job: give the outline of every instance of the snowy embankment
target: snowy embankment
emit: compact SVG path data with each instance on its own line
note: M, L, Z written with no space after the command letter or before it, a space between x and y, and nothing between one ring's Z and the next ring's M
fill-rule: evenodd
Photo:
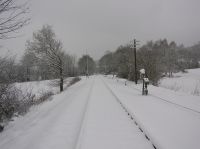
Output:
M172 75L175 77L171 78L168 78L166 77L160 80L159 85L161 87L169 89L176 91L187 93L194 95L200 96L200 68L196 69L191 69L185 70L188 72L186 73L181 73L183 72L175 73Z
M38 98L40 97L44 94L48 92L53 92L51 93L55 94L59 93L59 88L58 81L60 80L46 80L42 81L34 81L18 83L15 83L14 86L18 89L22 91L22 93L30 93L35 95L37 99ZM70 77L64 80L64 88L66 88L69 84L70 82L73 78L74 77Z
M200 103L199 96L193 96L188 94L177 92L167 89L159 87L149 86L149 96L142 96L141 91L142 87L141 84L135 86L134 82L127 82L125 87L125 79L105 79L105 80L109 86L116 95L128 110L134 117L144 131L150 138L157 148L168 149L168 148L173 149L200 149L200 144L199 140L200 136Z

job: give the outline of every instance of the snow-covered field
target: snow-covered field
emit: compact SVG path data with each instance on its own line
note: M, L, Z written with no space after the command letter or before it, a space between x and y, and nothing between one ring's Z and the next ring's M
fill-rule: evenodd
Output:
M17 118L6 126L4 131L0 135L0 149L51 149L57 148L62 149L66 148L70 149L130 149L134 148L141 149L153 149L154 145L158 149L200 149L200 103L199 96L193 96L188 94L176 92L171 90L160 87L149 86L149 96L141 96L141 84L136 85L132 82L124 82L127 80L101 76L93 76L88 79L84 78L64 92L53 96L53 100L32 108L29 113L22 117Z
M181 72L173 74L175 76L172 78L168 78L166 77L160 80L159 86L162 87L176 91L188 93L193 95L197 95L200 96L200 68L196 69L190 69L186 70L187 72L188 73L183 73Z
M19 83L15 83L14 86L18 89L22 91L24 93L28 93L26 92L34 94L36 97L40 97L43 94L48 92L52 92L54 94L59 93L59 85L56 84L58 84L57 80L46 80L42 81L34 81ZM69 82L74 78L71 77L64 80L64 88L68 86Z

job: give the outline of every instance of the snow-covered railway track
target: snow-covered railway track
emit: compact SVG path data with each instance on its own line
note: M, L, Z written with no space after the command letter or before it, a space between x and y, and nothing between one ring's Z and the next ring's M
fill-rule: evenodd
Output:
M186 106L184 105L179 104L171 101L165 98L157 96L157 95L150 93L147 95L150 96L154 97L154 99L157 99L163 101L165 103L171 104L177 107L177 108L181 108L186 110L192 112L199 114L200 114L200 111L194 109ZM126 86L130 87L136 91L140 93L142 92L140 89L136 88L135 87L131 85L127 85L127 84L126 82Z
M77 144L75 149L114 149L120 149L124 148L129 149L135 148L140 149L151 149L155 148L151 143L147 135L145 136L142 132L143 130L136 125L130 115L128 115L124 111L120 104L118 103L116 99L103 83L100 77L95 77L95 81L90 97L89 101L82 125Z
M138 128L144 136L144 138L151 142L152 145L154 149L158 149L151 139L143 129L137 121L133 113L130 112L121 101L119 98L113 91L106 83L104 80L102 80L104 84L109 91L116 100L121 106L127 114L127 115L130 119L134 121L134 123Z
M163 101L164 102L171 104L173 104L173 105L181 108L189 111L192 112L200 114L200 111L198 111L194 109L181 105L168 100L157 96L152 94L149 94L150 96L155 97L155 98Z
M199 149L200 143L198 139L200 136L200 132L199 128L200 124L200 117L199 113L193 111L164 101L157 98L153 96L142 96L140 91L133 89L131 85L125 86L123 82L117 81L119 82L109 79L103 78L107 84L117 97L126 108L134 117L141 127L145 133L150 138L157 148L162 149L160 148L166 149L170 148L171 149L175 149L179 148L184 149L192 148ZM168 98L172 97L181 99L179 96L169 92ZM185 103L177 99L178 104L185 105ZM190 106L195 108L197 107L192 105L194 104L191 102ZM157 92L159 95L159 88ZM171 101L173 99L167 99ZM174 101L176 104L176 99Z
M148 96L156 97L153 99L157 99L169 104L171 104L179 108L185 109L185 110L196 113L200 114L200 111L187 107L182 105L168 100L164 98L162 98L151 93L149 93ZM138 88L130 87L137 91L141 93L141 90L137 89Z
M81 144L81 140L83 139L84 129L86 128L84 128L86 124L87 120L88 111L89 105L88 107L89 103L90 99L91 99L91 95L93 88L95 80L94 79L90 87L89 91L87 95L87 102L85 104L84 111L83 109L81 120L80 126L78 132L78 134L75 140L75 143L73 149L77 149L80 148Z

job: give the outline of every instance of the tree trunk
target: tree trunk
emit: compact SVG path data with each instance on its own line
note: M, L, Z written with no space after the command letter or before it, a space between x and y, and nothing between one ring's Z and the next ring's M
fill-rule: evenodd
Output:
M60 92L64 91L63 90L63 71L61 66L60 71Z
M26 80L27 82L30 81L30 71L28 67L27 66L26 72L27 70L26 75Z
M60 81L60 92L64 91L63 90L63 78L61 76Z

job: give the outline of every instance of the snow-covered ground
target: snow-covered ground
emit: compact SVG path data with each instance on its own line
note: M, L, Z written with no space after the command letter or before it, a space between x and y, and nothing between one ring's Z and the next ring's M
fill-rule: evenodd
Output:
M53 149L57 148L78 149L118 149L125 148L127 149L135 147L139 149L153 149L151 142L146 139L144 135L134 123L114 97L106 87L100 77L91 77L88 79L84 78L79 82L72 86L67 90L60 94L53 96L54 100L45 103L31 109L29 113L23 117L16 118L15 121L11 122L0 135L0 149L10 149L14 148L19 149Z
M86 83L87 82L83 80L70 87L65 91L60 94L54 95L52 100L43 104L31 108L29 113L28 113L23 117L17 117L14 121L9 123L4 129L4 131L0 135L0 149L63 149L65 148L70 149L74 149L81 124L81 119L85 110L87 98L89 93L92 80L90 80Z
M175 73L172 75L175 77L171 78L168 78L166 77L160 80L159 86L162 87L176 91L178 91L200 96L200 68L196 69L191 69L185 70L188 72L186 73L181 73L183 72Z
M32 108L29 113L22 117L17 118L6 126L4 131L0 135L0 149L27 149L53 149L57 148L62 149L122 149L122 148L129 149L135 148L140 149L154 149L153 145L159 149L200 149L200 100L196 100L197 96L188 95L188 99L184 99L186 94L176 92L163 88L150 86L149 91L151 95L145 96L141 96L141 85L136 85L132 82L123 82L126 80L100 76L93 76L88 79L84 78L64 92L53 96L53 100Z
M58 80L46 80L42 81L34 81L19 83L15 83L14 86L18 89L22 91L24 93L28 93L26 92L34 94L36 97L40 97L43 94L47 92L52 92L54 94L59 93L59 85L56 84L58 84ZM71 77L64 80L64 87L66 87L73 78Z
M148 85L149 96L151 96L155 97L155 99L174 104L177 104L177 106L186 107L184 108L190 109L193 111L195 111L200 112L200 100L199 96L195 96L187 93L174 91L172 90L161 87L157 87L152 85ZM136 85L135 84L134 82L128 81L125 79L117 78L112 79L114 80L119 83L117 84L125 85L135 90L136 90L141 93L142 91L142 85L141 83ZM111 79L113 78L111 76L107 76L107 78Z
M94 81L93 87L90 94L89 101L87 109L80 134L78 143L77 144L76 149L130 149L134 148L141 149L153 149L151 142L146 139L143 133L139 130L138 126L134 124L134 121L130 118L117 101L115 96L108 90L103 81L101 77L97 77Z
M200 144L199 140L200 136L200 103L199 96L194 96L183 93L176 92L163 88L159 87L149 86L149 91L150 95L146 96L141 96L141 91L142 87L141 84L135 86L134 82L129 82L123 79L116 78L111 80L111 77L105 77L105 80L111 89L128 110L135 118L144 131L150 138L157 148L168 149L168 148L173 149L200 149ZM127 82L125 86L125 81Z

